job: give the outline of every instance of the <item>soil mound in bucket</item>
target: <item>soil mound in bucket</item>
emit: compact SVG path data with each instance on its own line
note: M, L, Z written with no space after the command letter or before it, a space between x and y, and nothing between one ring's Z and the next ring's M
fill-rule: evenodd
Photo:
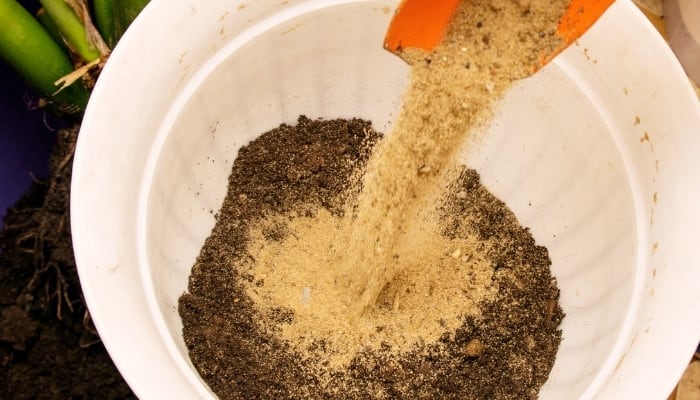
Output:
M477 398L521 399L536 395L550 372L561 337L558 327L563 315L557 303L559 292L550 273L547 249L536 245L528 230L520 226L508 207L481 186L477 172L461 167L438 208L437 250L428 253L434 262L406 269L402 277L384 290L374 310L360 318L350 319L328 305L343 306L342 287L328 284L341 273L330 265L317 265L318 255L332 253L326 246L344 247L334 240L346 215L342 205L355 195L352 184L365 166L368 155L380 137L365 120L313 121L301 116L296 126L282 125L242 148L233 166L228 195L190 277L189 292L179 300L185 339L193 362L206 382L222 398ZM396 329L410 313L421 317L424 324ZM460 264L464 277L440 271ZM298 320L309 329L304 336L294 322ZM431 318L443 331L434 336ZM301 251L293 261L288 250ZM284 261L291 264L268 264L264 261ZM431 297L443 300L440 308ZM456 294L451 298L443 297L451 290ZM450 316L458 322L450 329ZM316 327L306 325L316 317ZM454 247L455 242L472 247ZM289 299L285 307L280 300Z

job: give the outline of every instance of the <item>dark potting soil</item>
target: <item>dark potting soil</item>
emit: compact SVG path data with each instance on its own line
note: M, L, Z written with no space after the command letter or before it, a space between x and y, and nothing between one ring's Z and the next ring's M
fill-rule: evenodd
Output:
M93 326L82 296L72 249L68 208L72 160L78 128L57 132L58 140L50 160L50 178L46 181L36 182L28 193L8 212L0 238L0 399L126 399L135 398L111 361Z
M444 335L436 345L402 354L392 353L390 348L360 353L346 368L333 374L332 379L322 384L314 370L289 344L265 332L257 323L256 309L245 288L254 278L235 267L246 263L247 231L269 213L293 212L311 217L320 206L339 214L357 175L366 162L372 147L380 138L365 120L313 121L301 116L296 126L283 125L265 134L240 150L229 179L229 190L212 233L205 243L190 276L189 291L180 298L179 310L184 326L183 333L192 361L205 381L222 399L365 399L369 398L414 399L534 399L552 367L561 338L559 327L563 314L558 304L559 291L549 269L551 263L546 248L537 245L527 229L520 226L512 212L482 186L475 171L463 168L443 207L444 236L457 235L461 224L469 223L482 239L493 239L496 244L487 255L496 269L493 280L499 289L495 299L481 305L482 319L466 318L454 335ZM290 310L278 309L279 321L289 321L295 317ZM274 239L276 233L270 230L266 235Z

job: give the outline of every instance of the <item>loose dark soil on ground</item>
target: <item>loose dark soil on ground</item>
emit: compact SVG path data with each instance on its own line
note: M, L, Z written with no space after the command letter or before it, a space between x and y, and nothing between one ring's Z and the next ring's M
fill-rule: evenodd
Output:
M50 162L50 178L46 181L36 182L27 194L7 214L0 240L0 399L128 399L135 398L113 364L93 327L82 296L72 249L69 215L69 189L73 154L78 131L74 129L58 132L58 141Z

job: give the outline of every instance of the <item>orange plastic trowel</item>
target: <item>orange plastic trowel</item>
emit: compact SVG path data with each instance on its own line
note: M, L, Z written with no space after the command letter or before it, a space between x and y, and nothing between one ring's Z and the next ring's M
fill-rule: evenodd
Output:
M440 43L455 12L457 7L462 0L403 0L399 6L392 20L385 38L384 47L394 53L400 53L401 49L412 48L419 48L429 52ZM540 64L535 67L535 71L545 65L577 39L595 22L615 0L571 0L569 5L558 25L557 33L562 39L562 45L550 54L544 54L540 59Z

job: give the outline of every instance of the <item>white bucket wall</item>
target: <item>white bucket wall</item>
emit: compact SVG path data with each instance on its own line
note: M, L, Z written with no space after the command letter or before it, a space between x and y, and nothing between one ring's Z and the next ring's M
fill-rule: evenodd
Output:
M74 168L72 219L77 262L85 295L101 336L121 372L140 398L206 398L212 396L191 366L182 337L176 299L185 291L191 266L211 228L226 191L227 178L238 148L266 130L305 114L311 118L362 117L373 121L378 130L388 131L407 83L407 66L381 48L381 40L397 1L357 0L266 2L170 0L153 0L116 49L95 90L82 127ZM539 242L549 248L567 316L562 325L564 340L541 398L664 398L680 375L700 333L697 265L700 255L692 239L700 234L700 215L693 206L700 203L700 181L695 175L695 149L700 149L700 113L696 100L668 48L629 1L619 0L587 35L537 75L520 83L509 93L491 127L463 158L480 172L486 185L510 206Z

